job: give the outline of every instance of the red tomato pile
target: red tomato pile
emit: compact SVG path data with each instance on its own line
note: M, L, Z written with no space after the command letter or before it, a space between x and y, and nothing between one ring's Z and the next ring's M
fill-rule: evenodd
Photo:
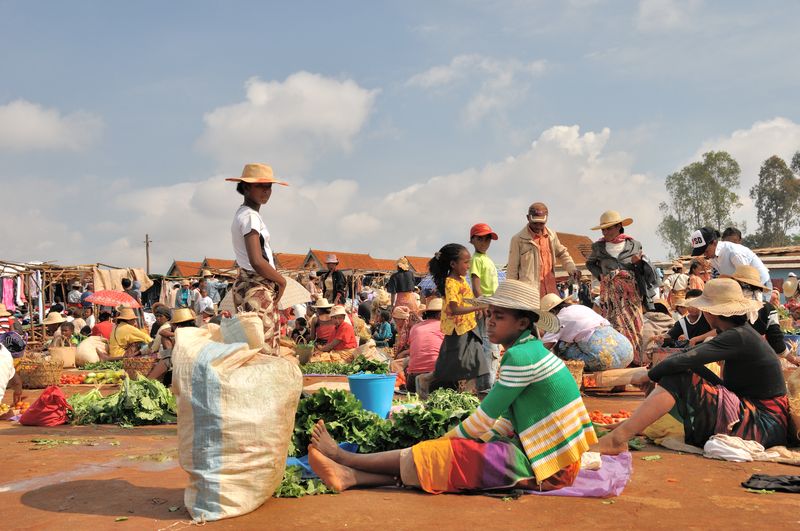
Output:
M60 378L60 385L70 385L83 384L86 377L82 374L62 374Z
M594 423L601 424L605 424L605 425L618 423L630 417L631 413L621 408L617 413L605 414L598 410L592 411L590 414L590 418Z

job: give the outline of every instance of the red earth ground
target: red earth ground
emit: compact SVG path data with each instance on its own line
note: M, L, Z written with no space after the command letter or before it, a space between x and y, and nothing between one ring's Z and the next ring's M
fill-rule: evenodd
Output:
M295 528L340 529L465 529L475 527L490 529L514 529L535 527L604 529L729 528L770 529L797 528L800 524L800 496L792 494L753 494L739 485L753 473L797 475L797 467L771 463L729 463L680 454L651 445L643 451L634 453L634 474L622 497L606 500L529 496L509 501L477 495L433 495L393 488L355 491L296 499L271 499L251 514L206 525L216 529L291 529ZM114 426L95 426L43 428L21 426L10 422L0 422L0 442L3 460L0 497L2 529L181 529L188 526L188 515L182 503L187 477L177 464L176 429L175 425L124 429ZM630 396L586 397L587 408L608 411L635 408L640 398ZM35 444L34 440L73 441L77 444ZM660 454L661 460L643 461L642 456ZM31 403L40 392L26 391ZM67 387L67 396L79 389Z

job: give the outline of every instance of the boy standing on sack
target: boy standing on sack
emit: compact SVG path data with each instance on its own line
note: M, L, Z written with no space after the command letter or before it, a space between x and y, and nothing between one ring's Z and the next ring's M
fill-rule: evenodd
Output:
M498 277L496 265L486 253L492 241L499 238L487 223L478 223L470 229L470 242L475 249L471 259L469 273L471 286L475 297L486 296L492 296L498 287ZM478 378L477 385L479 391L488 391L494 382L496 372L499 359L499 347L489 341L485 315L478 314L477 318L479 334L483 343L483 348L490 370L488 375Z

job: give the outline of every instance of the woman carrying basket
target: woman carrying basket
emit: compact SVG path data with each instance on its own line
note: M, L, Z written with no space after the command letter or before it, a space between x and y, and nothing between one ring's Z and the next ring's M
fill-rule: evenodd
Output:
M225 179L237 183L236 191L245 197L243 203L236 212L231 227L232 240L236 261L239 268L239 276L233 286L234 305L243 311L256 312L263 322L264 334L264 352L271 355L279 355L280 322L278 304L286 285L285 279L275 268L273 255L270 245L270 234L259 212L260 208L268 202L271 196L273 183L288 186L286 182L275 179L271 167L263 164L246 164L240 177Z

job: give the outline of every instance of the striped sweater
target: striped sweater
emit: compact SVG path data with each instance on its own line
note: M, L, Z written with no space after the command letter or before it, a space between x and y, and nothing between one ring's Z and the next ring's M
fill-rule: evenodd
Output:
M499 378L477 410L446 436L476 439L488 441L498 436L509 437L517 434L537 480L541 482L565 467L580 460L581 456L597 438L575 382L564 363L544 347L540 341L526 331L504 355L501 362Z

